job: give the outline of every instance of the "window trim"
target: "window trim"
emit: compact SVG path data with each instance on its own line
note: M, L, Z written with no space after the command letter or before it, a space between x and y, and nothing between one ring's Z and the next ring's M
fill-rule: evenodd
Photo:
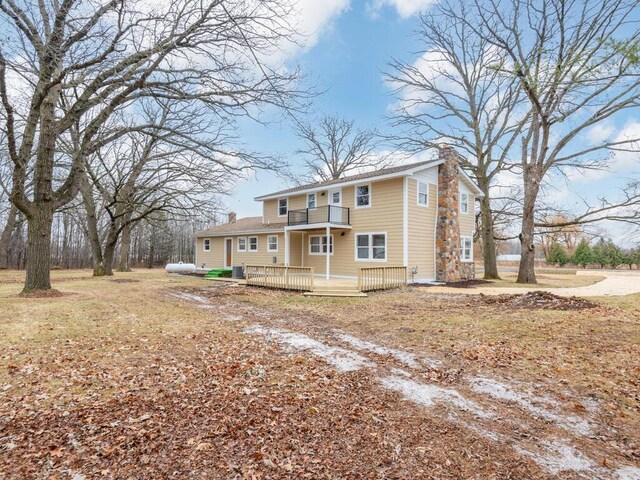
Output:
M211 239L209 238L204 238L203 241L203 252L210 252L211 250Z
M459 207L460 213L464 214L468 214L470 209L469 208L469 193L465 192L460 192L460 200ZM462 198L464 194L466 197L466 209L464 212L462 209L462 204L463 206Z
M267 238L267 252L273 253L277 253L279 250L279 240L278 235L268 235ZM275 238L276 239L275 246L276 244L275 249L272 249L270 240L271 238Z
M278 198L277 201L277 209L278 217L286 217L288 214L288 197L284 197L282 198ZM285 200L285 203L286 213L282 214L280 212L280 207L281 209L280 202L281 200Z
M321 250L323 245L322 240L324 238L326 238L326 234L321 234L317 235L308 235L308 255L313 256L327 256L326 252L315 253L311 251L311 238L320 238L321 240L320 242ZM330 251L329 255L334 256L335 246L334 234L330 234L330 241L329 246Z
M311 192L306 195L306 208L310 210L314 210L318 208L318 199L317 192ZM310 208L309 204L309 200L312 195L313 197L315 206Z
M372 205L372 185L370 181L369 183L365 183L354 185L354 207L355 209L366 208L370 208ZM368 191L369 203L366 205L358 205L357 199L358 197L358 187L362 187L364 186L368 186Z
M244 253L248 251L247 244L247 237L245 236L240 236L242 237L237 237L236 241L237 245L237 252L242 253ZM241 239L244 240L244 249L241 249L240 246L240 241Z
M247 252L251 253L255 253L258 252L259 248L259 240L258 236L248 236L247 239ZM255 244L256 248L255 249L251 249L251 239L255 239L256 240Z
M417 180L416 189L416 204L421 207L428 207L429 205L429 200L430 186L428 182ZM421 203L420 200L420 186L421 184L426 185L427 189L426 194L426 203Z
M384 232L359 232L355 233L354 238L354 258L356 262L371 262L384 263L388 262L388 234L385 230ZM371 258L373 254L373 247L372 236L374 235L384 235L385 241L384 250L385 248L385 259L377 259ZM369 235L369 243L368 247L369 253L369 258L364 259L358 258L358 236Z
M470 263L474 261L473 248L473 237L471 236L461 236L460 239L460 256L461 262L466 263ZM470 244L469 251L469 258L467 259L464 258L464 244L465 240L469 240Z

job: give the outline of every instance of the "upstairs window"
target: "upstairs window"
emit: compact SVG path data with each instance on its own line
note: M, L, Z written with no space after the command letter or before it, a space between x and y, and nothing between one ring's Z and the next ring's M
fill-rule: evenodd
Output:
M203 240L203 249L205 252L209 252L211 249L211 240L207 238Z
M288 198L278 199L278 215L281 216L286 216L288 212Z
M267 248L268 252L277 252L278 250L278 238L277 234L272 236L268 236L267 239Z
M249 250L250 252L254 252L258 251L258 238L256 237L249 237L248 241L249 243Z
M370 185L360 185L362 186L357 186L355 191L356 199L355 203L356 207L367 207L371 205Z
M425 182L418 182L417 201L418 205L424 206L428 206L428 184Z
M315 209L316 207L316 194L314 193L312 193L307 195L307 208L311 209Z
M237 248L238 252L246 252L247 247L246 246L246 237L238 237L237 242Z
M461 193L460 196L460 212L464 214L468 213L469 209L469 197L467 193Z
M461 237L461 241L460 256L462 261L469 262L473 260L473 241L472 237Z

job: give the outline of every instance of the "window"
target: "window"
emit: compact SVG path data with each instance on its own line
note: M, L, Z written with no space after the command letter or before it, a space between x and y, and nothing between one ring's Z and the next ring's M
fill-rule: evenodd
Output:
M341 193L340 191L336 191L332 193L331 203L335 205L339 205L341 202L341 197L340 199Z
M367 207L371 205L370 190L370 185L362 185L356 187L355 191L356 199L355 204L356 208L363 207Z
M278 215L281 216L286 216L288 212L288 198L278 199Z
M250 252L254 252L258 251L258 238L256 237L250 237L248 238L249 246L249 250Z
M238 237L237 240L237 248L238 252L244 252L247 250L246 245L246 237Z
M461 237L461 241L460 256L462 261L469 262L473 260L473 242L472 237Z
M268 236L267 239L267 248L268 252L277 252L278 250L278 238L277 234L272 236Z
M327 236L309 236L309 255L321 255L327 253ZM329 253L333 255L333 243L334 237L332 234L329 241Z
M314 193L312 193L307 195L307 208L311 209L315 209L316 207L316 194Z
M363 261L386 261L386 233L369 233L365 234L356 234L356 260Z
M207 238L203 240L203 251L208 252L211 250L211 240Z
M468 195L467 193L461 193L460 196L460 211L465 214L468 213L468 206L469 208L468 201L469 203Z
M424 206L428 206L428 184L424 182L418 182L417 195L417 201L418 205Z

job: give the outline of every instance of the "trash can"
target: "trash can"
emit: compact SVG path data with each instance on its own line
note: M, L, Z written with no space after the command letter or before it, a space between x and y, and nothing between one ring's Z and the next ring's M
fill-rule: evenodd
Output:
M242 266L233 266L232 269L232 278L236 279L240 279L244 278L244 270Z

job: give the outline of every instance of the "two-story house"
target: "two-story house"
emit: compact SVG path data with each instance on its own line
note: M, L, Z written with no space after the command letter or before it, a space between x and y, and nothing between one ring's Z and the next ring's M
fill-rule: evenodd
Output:
M229 222L197 233L196 266L208 268L229 268L233 266L274 264L313 267L316 274L329 278L356 278L359 267L386 265L407 267L412 281L452 281L473 278L473 237L475 225L475 200L482 192L458 166L458 155L451 147L441 147L438 159L405 165L297 187L260 196L254 199L262 204L262 216L237 219L230 213Z

